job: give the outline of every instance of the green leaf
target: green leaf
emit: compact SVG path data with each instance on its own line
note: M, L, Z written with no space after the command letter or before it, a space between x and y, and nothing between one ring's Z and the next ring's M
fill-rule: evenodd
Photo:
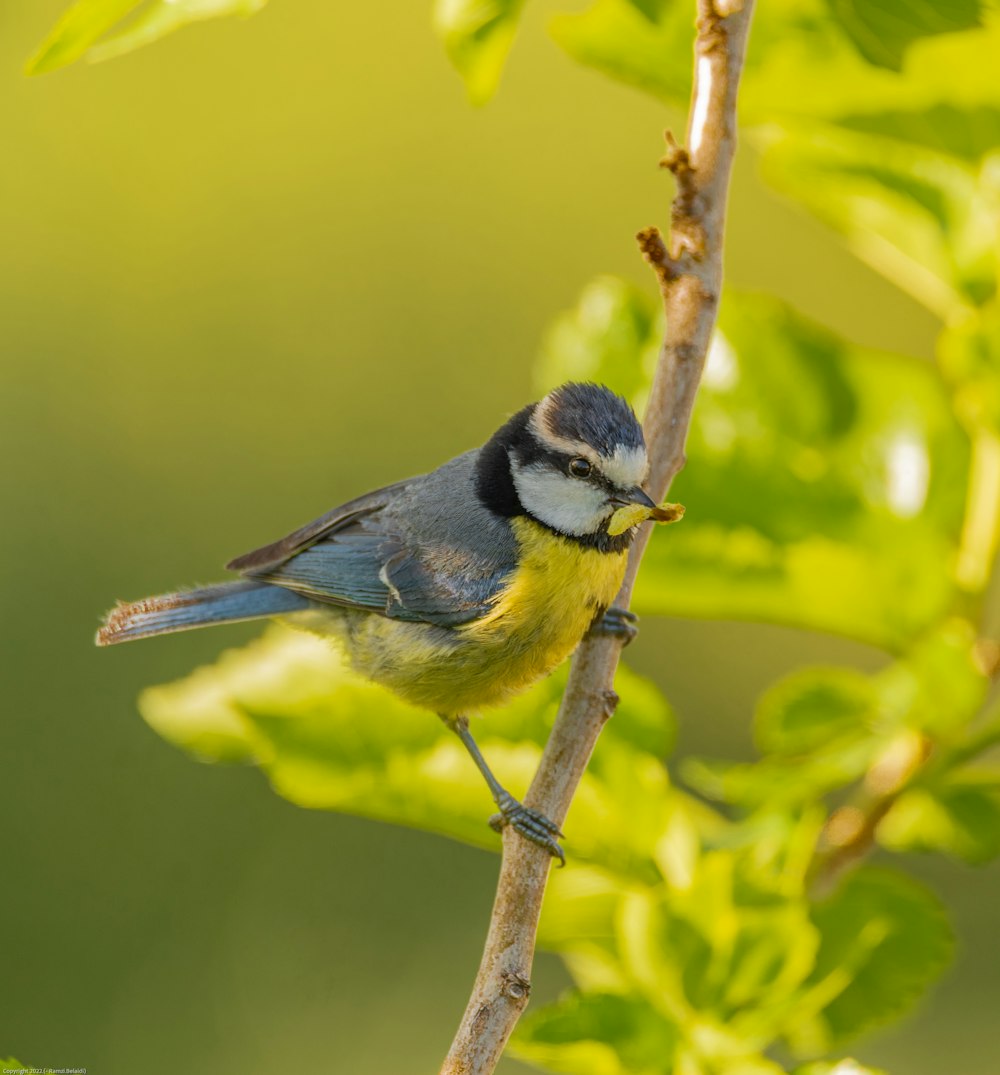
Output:
M485 822L494 811L486 785L459 741L434 715L414 708L347 670L332 642L301 632L276 628L257 641L178 682L146 691L139 702L143 716L159 734L206 761L251 761L264 769L277 793L304 807L339 810L438 832L480 846L497 849L499 842ZM621 668L616 686L623 700L580 787L565 826L574 858L651 880L660 877L652 852L667 825L671 810L668 778L663 762L674 735L669 711L656 689ZM515 794L523 793L535 771L565 684L565 669L486 719L474 721L472 730L500 780Z
M640 997L612 994L569 994L557 1002L530 1013L520 1023L511 1042L511 1052L515 1056L550 1071L578 1075L653 1075L674 1070L671 1060L678 1044L678 1029Z
M261 9L268 0L153 0L119 33L105 39L88 53L88 59L95 62L113 58L154 42L185 25L215 18L235 15L248 17Z
M819 940L803 897L783 891L780 876L756 868L751 851L718 850L702 855L691 884L683 889L629 894L620 905L618 926L623 963L634 983L656 1004L679 1019L688 1010L720 1029L726 1027L732 1036L717 1042L719 1054L746 1047L745 1042L765 1040L773 1034L774 1012L793 999L812 970Z
M818 996L829 995L812 1028L819 1038L804 1042L791 1030L793 1048L825 1051L905 1013L949 963L955 942L942 905L927 889L905 876L873 867L863 867L848 876L830 898L816 906L812 916L822 938L810 981Z
M827 0L773 0L755 10L752 45L747 56L739 102L744 128L795 116L810 120L893 109L919 111L937 103L952 104L961 110L971 104L1000 104L996 81L991 77L1000 30L995 21L985 28L928 37L918 19L907 26L923 39L901 73L866 62L830 11ZM597 0L582 14L558 16L551 24L552 37L577 61L668 103L683 105L689 100L693 22L691 9L675 0ZM874 10L866 0L829 0L850 12L856 9ZM936 0L919 0L924 8ZM905 0L886 0L902 6ZM960 0L966 8L974 0Z
M511 1041L511 1054L547 1070L575 1075L733 1075L781 1075L784 1069L758 1052L754 1042L740 1041L723 1027L692 1013L683 1026L649 1001L633 994L595 993L567 995L554 1004L530 1013L522 1020Z
M959 742L985 700L988 681L973 660L974 628L964 620L949 619L917 642L909 655L869 678L847 668L806 668L781 680L761 697L755 716L756 741L764 757L756 764L688 758L682 764L683 779L707 797L755 808L784 809L801 806L877 771L885 780L898 781L882 791L896 791L925 759L928 741Z
M740 95L741 127L765 155L765 175L775 186L845 234L854 253L947 321L953 322L968 305L983 306L997 293L1000 205L992 160L1000 117L1000 85L991 75L1000 41L1000 21L980 29L978 0L942 5L935 0L919 0L915 6L900 0L773 0L755 13L753 46L749 52ZM598 0L584 13L556 18L551 33L574 59L668 103L683 104L690 95L691 14L676 2L655 13L626 0ZM922 43L899 71L904 50L919 38Z
M71 63L83 55L95 62L115 57L150 43L187 24L228 15L251 15L265 5L266 0L81 0L64 16L27 67L28 74L39 74ZM138 9L136 16L126 21L118 33L107 36L111 30Z
M975 627L965 619L948 619L919 641L905 660L886 670L881 676L883 700L906 714L907 725L936 737L952 738L966 727L979 711L987 696L990 681L975 662L974 651L977 635Z
M833 740L869 735L872 720L877 713L878 699L876 689L869 678L848 668L810 668L790 675L768 690L759 701L755 717L756 740L761 753L795 756L828 747Z
M774 621L840 633L899 650L942 616L956 593L953 568L962 519L969 443L952 415L947 393L933 370L920 363L851 346L772 299L729 292L723 298L720 324L699 394L687 447L689 463L671 490L671 498L686 504L688 512L682 524L655 531L639 577L635 603L640 612ZM547 339L541 366L543 389L568 378L592 378L624 390L641 410L663 330L651 295L621 281L601 279L588 286L577 309L560 319Z
M26 66L27 74L40 74L72 63L87 51L97 39L141 4L144 0L79 0L63 16Z
M828 0L829 8L861 55L870 63L895 70L902 70L904 52L914 42L925 37L970 29L981 25L981 0L949 0L945 3L934 0Z
M773 0L755 10L752 43L741 88L740 115L751 124L768 124L794 116L813 121L896 109L918 112L940 103L964 109L972 105L1000 103L997 83L991 73L1000 34L1000 26L993 18L985 28L971 27L965 32L925 36L906 58L903 71L877 66L865 60L830 11L830 5L862 7L870 13L890 3L909 10L908 0L886 0L877 4L864 0ZM942 9L936 0L919 0L924 5L932 3Z
M881 791L897 791L925 759L928 741L959 742L986 699L988 681L972 658L976 634L969 622L951 618L917 641L909 655L869 678L847 668L810 668L795 672L773 686L760 699L755 716L755 732L762 759L752 764L689 758L682 763L682 774L689 784L708 797L752 808L795 809L865 777L892 782Z
M659 21L663 14L671 8L672 4L672 0L629 0L629 3L645 16L650 22L655 23Z
M485 103L495 92L516 31L523 0L435 0L433 21L436 32L442 38L447 55L464 80L469 98L475 104Z
M993 104L972 104L960 107L952 103L938 103L921 109L858 113L839 117L836 122L840 127L940 152L974 165L1000 146L1000 108Z
M896 851L941 852L975 865L987 863L1000 856L1000 781L984 786L977 784L971 774L953 777L943 788L933 789L921 787L912 789L899 798L879 826L876 836L882 845Z
M592 866L581 867L552 874L541 916L538 935L539 945L545 949L562 953L571 951L582 945L607 944L615 938L615 918L621 900L631 885L622 878Z
M991 429L995 439L1000 430L1000 302L994 301L976 313L962 315L946 327L939 340L938 358L944 373L956 387L955 410L969 429ZM984 579L988 574L990 565L984 561L979 567L979 573ZM991 553L987 542L986 554Z
M834 744L826 750L800 758L767 757L756 763L739 763L692 757L684 759L681 765L681 775L687 784L709 798L750 807L797 808L830 792L848 785L862 777L879 754L879 741L873 738Z
M998 82L989 75L1000 43L1000 22L976 30L974 0L953 7L925 0L915 6L894 0L876 4L863 0L829 0L846 19L898 21L899 32L924 37L901 73L865 63L838 32L836 23L808 0L798 5L778 0L759 13L741 100L741 113L751 138L764 153L765 177L781 191L802 203L846 236L854 253L949 322L959 316L966 305L982 305L996 293L998 241L995 166L990 164L1000 122ZM887 30L872 37L882 45L899 46L898 37ZM932 38L924 34L930 29L943 31Z
M947 396L932 370L914 362L853 347L769 299L728 294L723 300L719 330L700 391L688 444L689 465L671 488L671 497L690 509L682 525L655 533L640 574L637 608L677 615L762 619L838 632L896 650L934 623L950 605L956 587L950 568L959 537L968 446L951 413Z
M777 188L799 200L846 237L854 253L949 322L964 315L968 307L986 306L996 295L1000 256L1000 187L990 157L981 163L946 152L941 144L927 148L900 129L890 136L871 131L889 128L900 116L872 114L864 124L855 116L847 121L852 130L837 123L791 122L770 128L764 153L764 173Z
M691 55L694 31L692 10L682 3L669 3L659 12L656 21L651 20L646 7L624 0L596 0L592 7L580 14L556 16L550 23L550 32L555 41L574 59L615 79L671 103L685 103L690 95Z

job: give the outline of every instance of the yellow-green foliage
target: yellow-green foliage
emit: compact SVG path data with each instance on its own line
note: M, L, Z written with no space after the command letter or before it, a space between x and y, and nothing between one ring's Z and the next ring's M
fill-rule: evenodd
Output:
M517 1053L549 1071L601 1075L877 1075L839 1052L856 1036L907 1011L948 961L952 939L944 910L926 889L890 867L835 869L838 849L860 838L892 850L936 851L977 863L1000 854L1000 770L981 759L1000 739L1000 712L987 704L988 674L998 662L996 641L982 637L1000 533L1000 240L1000 81L994 76L1000 29L995 2L769 0L756 13L741 101L742 130L773 186L840 232L853 252L942 319L937 365L859 348L768 296L727 293L692 427L688 466L671 493L689 508L685 525L654 535L635 598L644 613L762 620L837 633L881 646L893 661L875 676L829 667L800 670L764 693L754 719L759 761L681 760L682 788L667 776L672 727L667 704L651 686L623 669L616 683L623 703L607 729L566 821L568 868L553 875L539 941L563 957L575 991L525 1019L514 1042ZM347 672L329 644L281 629L175 684L146 691L141 712L158 732L202 760L256 763L281 795L305 807L350 811L495 848L487 792L456 741L438 722ZM570 376L604 380L643 404L664 328L652 293L608 276L593 282L547 334L537 372L541 388ZM597 0L588 10L553 21L552 36L576 60L672 105L685 103L690 85L691 5L677 0ZM78 0L30 64L33 71L122 52L194 19L257 9L260 2ZM522 4L440 0L433 18L450 56L477 102L494 92ZM474 729L502 781L517 791L529 781L560 697L561 673Z

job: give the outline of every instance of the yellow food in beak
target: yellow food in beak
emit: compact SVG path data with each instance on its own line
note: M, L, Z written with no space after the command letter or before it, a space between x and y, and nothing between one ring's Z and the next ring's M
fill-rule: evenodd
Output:
M671 503L667 503L657 507L650 507L642 504L634 503L618 508L611 517L607 526L607 533L611 536L617 536L636 525L650 519L657 522L666 523L676 522L684 516L685 510L683 505Z

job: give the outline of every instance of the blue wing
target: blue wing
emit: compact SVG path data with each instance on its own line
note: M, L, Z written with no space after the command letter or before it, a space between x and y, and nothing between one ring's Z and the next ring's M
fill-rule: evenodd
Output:
M391 618L454 627L473 620L488 612L515 568L515 548L495 539L496 518L478 518L478 509L467 500L460 526L450 525L441 517L440 498L426 477L414 488L406 482L380 490L336 509L278 542L232 561L228 566L249 577L286 588L319 603L365 610ZM427 503L435 504L431 518L424 517ZM443 540L441 534L451 534L452 541Z

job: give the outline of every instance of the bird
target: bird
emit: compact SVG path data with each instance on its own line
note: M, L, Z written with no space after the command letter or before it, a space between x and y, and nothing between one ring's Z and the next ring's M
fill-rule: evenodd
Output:
M108 613L95 638L100 647L205 626L272 617L338 640L354 670L413 704L436 713L460 739L484 777L499 811L489 822L498 831L507 825L564 862L559 829L548 817L516 800L496 779L470 732L469 715L503 703L552 671L570 655L588 632L606 632L630 641L636 631L634 614L612 606L624 578L628 550L641 520L673 521L680 506L658 508L644 488L650 469L642 427L628 401L601 384L568 381L515 413L479 448L464 452L431 472L392 484L344 503L278 541L233 559L226 567L240 579L119 604Z

